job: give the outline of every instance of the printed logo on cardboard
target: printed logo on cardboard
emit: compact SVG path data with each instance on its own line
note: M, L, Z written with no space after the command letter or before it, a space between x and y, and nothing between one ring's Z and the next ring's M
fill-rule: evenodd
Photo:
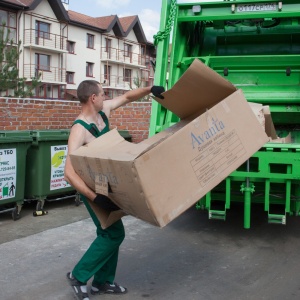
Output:
M193 149L200 146L206 142L210 141L212 138L217 136L222 133L224 133L225 125L222 120L220 120L215 116L211 115L210 113L206 113L206 123L207 123L204 130L200 130L202 129L199 123L196 123L195 128L198 128L197 132L191 132L191 137L192 145Z
M196 123L194 127L196 129L191 133L192 145L193 149L198 149L198 154L190 162L194 172L199 182L202 187L209 183L217 176L237 161L241 157L245 155L246 151L235 129L228 132L226 130L226 123L211 112L206 112L206 123L202 128L200 122Z

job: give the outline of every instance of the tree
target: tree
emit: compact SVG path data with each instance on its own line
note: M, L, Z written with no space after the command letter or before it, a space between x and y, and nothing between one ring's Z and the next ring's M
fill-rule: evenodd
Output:
M20 48L21 44L21 40L16 44L10 36L10 30L5 26L4 22L0 28L0 93L5 92L9 90L14 90L14 97L29 97L33 95L32 91L40 84L39 78L33 77L32 78L31 84L26 83L27 78L19 78L18 62L21 52Z

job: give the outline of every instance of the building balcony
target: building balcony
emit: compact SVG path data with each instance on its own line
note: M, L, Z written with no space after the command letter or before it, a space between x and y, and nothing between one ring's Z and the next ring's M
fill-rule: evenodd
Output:
M29 81L34 77L36 78L40 75L39 81L43 82L59 84L66 84L66 70L65 68L61 68L49 66L38 66L34 64L24 64L24 77L28 79L26 80Z
M101 50L101 60L103 61L107 61L121 63L130 66L131 65L137 66L142 68L147 66L150 62L150 56L146 55L142 55L137 53L125 51L126 50L121 50L116 48L112 48L102 47Z
M113 75L108 76L104 74L101 74L101 84L103 88L112 89L128 90L133 89L140 87L146 87L152 85L153 85L153 78L145 78L131 77L129 78L121 76Z
M26 29L24 32L24 37L23 46L26 47L30 47L36 49L41 49L54 52L63 53L67 53L67 37L61 35L45 32L40 31L32 29Z

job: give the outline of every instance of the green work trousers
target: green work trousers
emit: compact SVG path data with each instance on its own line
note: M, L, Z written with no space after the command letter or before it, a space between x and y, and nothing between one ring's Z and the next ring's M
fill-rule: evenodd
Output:
M72 271L72 275L80 282L85 283L94 275L93 283L100 284L107 282L113 283L114 281L118 259L119 247L125 236L124 226L121 220L119 220L106 229L102 229L98 219L85 197L81 196L84 203L91 216L91 217L97 228L97 238L93 242Z

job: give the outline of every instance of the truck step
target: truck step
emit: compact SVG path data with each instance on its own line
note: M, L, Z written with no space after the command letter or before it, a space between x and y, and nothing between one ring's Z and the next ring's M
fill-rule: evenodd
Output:
M226 218L226 211L218 210L209 210L209 219L214 219L225 220Z
M285 225L286 223L286 215L272 214L268 214L268 223L279 224Z

